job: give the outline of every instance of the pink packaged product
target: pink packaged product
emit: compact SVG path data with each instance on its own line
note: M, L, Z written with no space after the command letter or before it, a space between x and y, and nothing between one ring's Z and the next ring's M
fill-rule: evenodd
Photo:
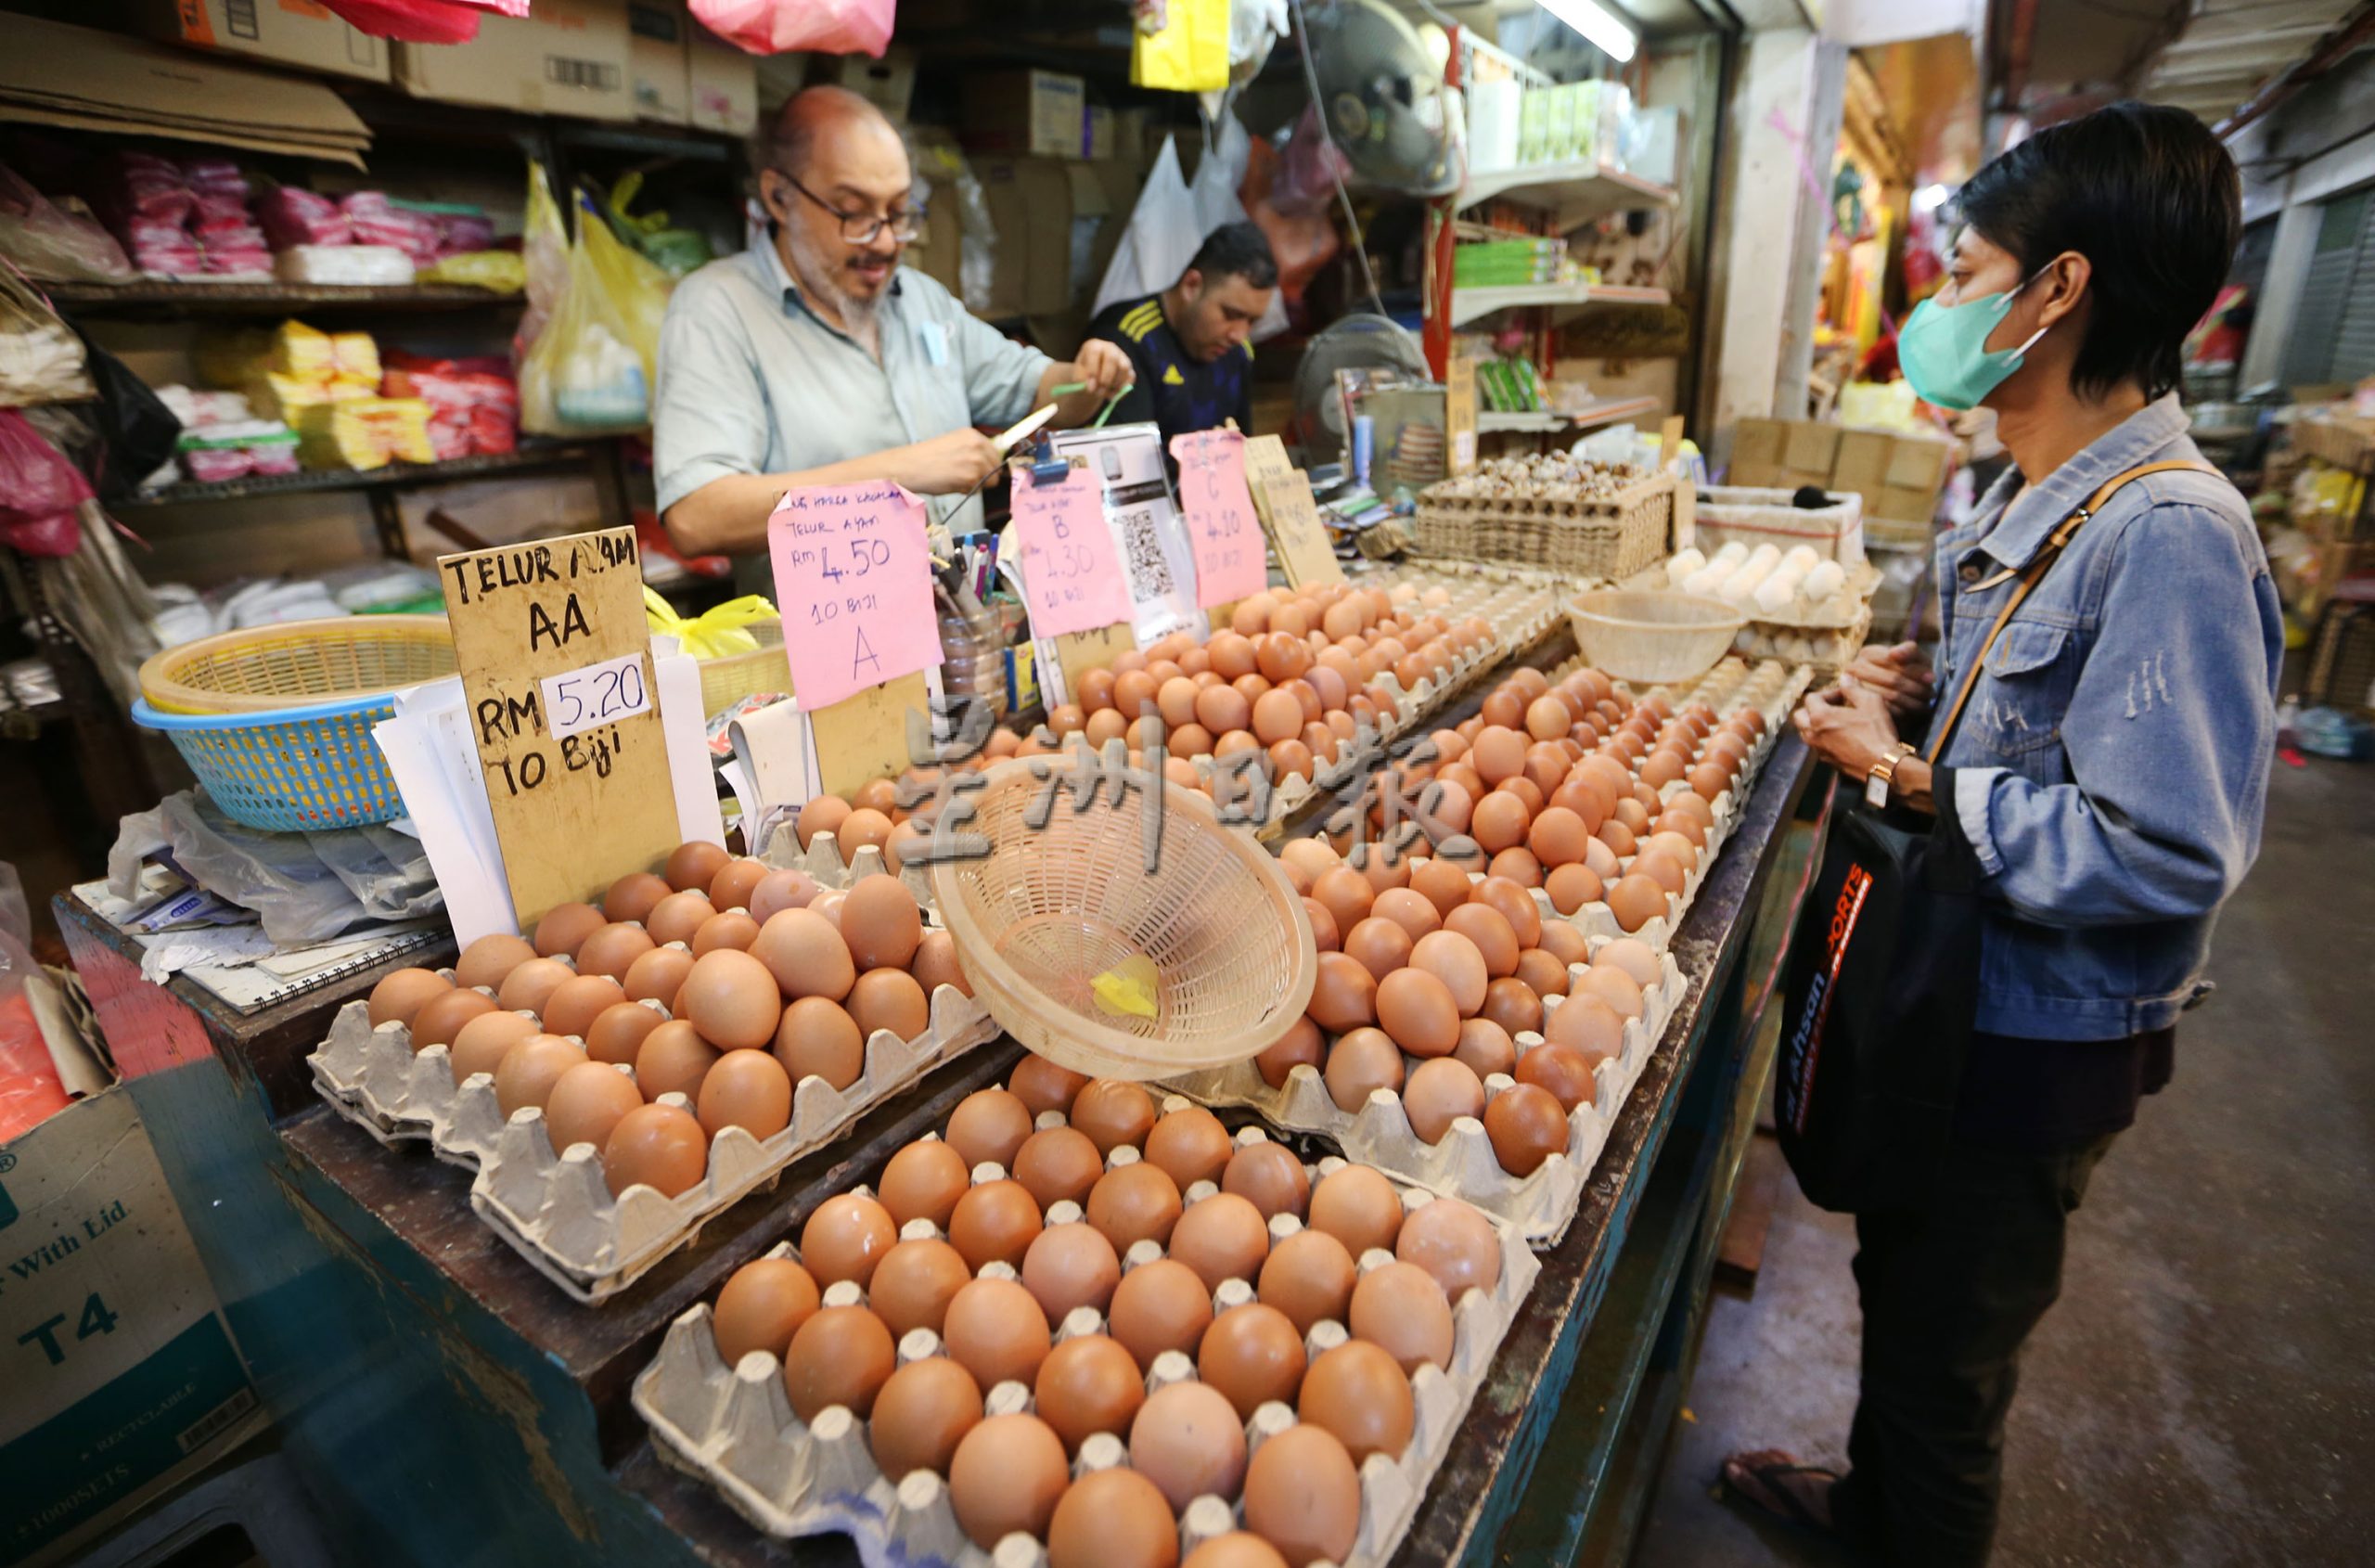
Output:
M254 212L271 247L282 251L301 245L346 245L355 243L352 223L336 201L311 191L285 186L273 187L254 202Z
M481 213L442 215L439 225L441 234L440 257L473 252L492 249L494 241L494 227L492 220Z

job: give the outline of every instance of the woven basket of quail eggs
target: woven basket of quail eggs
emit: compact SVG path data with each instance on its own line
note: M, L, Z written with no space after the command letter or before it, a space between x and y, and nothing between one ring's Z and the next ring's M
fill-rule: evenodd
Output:
M471 943L450 973L399 970L340 1012L311 1064L326 1097L345 1114L388 1135L426 1138L440 1158L477 1170L471 1205L489 1225L576 1300L601 1301L696 1234L704 1220L832 1138L866 1110L997 1033L958 967L948 932L926 928L915 898L898 880L878 872L840 892L699 844L723 860L700 877L707 856L677 852L664 875L614 884L602 908L566 904L545 915L532 939L493 934Z
M848 1532L866 1561L1072 1568L1331 1562L1355 1568L1383 1562L1406 1531L1539 1265L1509 1227L1333 1156L1313 1163L1255 1127L1232 1136L1209 1111L1120 1080L1088 1080L1026 1055L1005 1089L982 1090L958 1105L944 1132L895 1152L878 1186L827 1200L789 1244L748 1266L674 1323L632 1394L665 1460L712 1483L745 1518L778 1536Z

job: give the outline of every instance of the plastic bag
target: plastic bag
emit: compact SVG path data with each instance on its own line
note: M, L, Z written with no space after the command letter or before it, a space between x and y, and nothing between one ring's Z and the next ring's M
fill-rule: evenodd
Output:
M148 476L171 460L183 431L183 422L148 385L112 354L84 340L89 371L98 393L95 421L102 444L102 456L96 471L99 491L112 500L134 492Z
M430 266L417 270L416 277L418 282L469 285L505 294L519 293L526 287L529 273L521 254L500 251L481 251L445 256Z
M1091 313L1102 313L1109 305L1164 290L1175 283L1203 235L1195 200L1182 172L1175 140L1166 136L1101 282Z
M136 276L120 246L94 219L63 211L6 166L0 164L0 254L32 278L54 281L127 282Z
M554 315L520 366L521 429L531 433L561 435L639 427L648 423L660 328L673 283L656 265L620 242L588 198L580 196L576 239L570 252L569 281Z
M691 14L712 32L751 55L769 55L801 51L838 54L862 53L879 59L893 32L895 0L691 0Z
M19 407L74 401L96 395L85 368L83 342L13 268L0 265L0 407Z
M126 816L109 856L109 890L122 899L136 896L140 864L159 846L170 849L174 863L203 890L257 914L265 935L284 948L325 941L365 920L404 918L442 905L427 903L416 879L426 870L420 861L391 859L410 851L366 837L361 829L313 834L270 832L235 824L196 790L168 795L154 811ZM334 841L327 860L317 841Z
M1230 84L1231 0L1167 0L1163 27L1157 32L1134 32L1131 79L1134 86L1190 92L1214 92L1226 88Z
M451 45L469 43L477 37L481 13L473 6L446 0L322 0L328 9L363 33L413 44ZM524 4L515 15L526 15Z
M81 472L29 425L20 412L0 409L0 542L32 555L61 557L71 555L81 543L79 508L94 495Z
M541 163L532 161L529 166L529 191L524 213L521 256L527 302L514 341L514 362L523 364L558 307L568 287L570 261L569 233L552 192L548 175Z

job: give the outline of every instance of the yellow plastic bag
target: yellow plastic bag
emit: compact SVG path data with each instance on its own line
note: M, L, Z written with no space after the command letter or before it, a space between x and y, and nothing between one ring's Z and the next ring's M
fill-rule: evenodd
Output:
M1132 84L1139 87L1190 92L1219 91L1230 84L1230 0L1168 0L1165 27L1156 33L1135 32L1132 60Z
M746 628L754 623L779 620L776 607L761 595L748 595L719 605L695 618L680 617L664 598L648 585L643 589L649 632L676 638L683 651L700 661L757 650L758 638Z
M520 363L521 430L533 433L558 435L635 429L648 424L661 324L673 284L663 272L618 239L587 197L580 196L567 284L549 320Z
M521 255L507 251L472 251L446 257L417 272L417 281L474 286L501 294L520 293L526 286L527 265Z
M429 405L421 399L357 397L319 404L303 409L292 422L298 431L300 460L307 469L371 470L396 461L428 464L437 460L428 430Z

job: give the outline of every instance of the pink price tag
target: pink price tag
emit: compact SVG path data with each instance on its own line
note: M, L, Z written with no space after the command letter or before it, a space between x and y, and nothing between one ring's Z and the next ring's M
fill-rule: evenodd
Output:
M1135 610L1129 589L1104 513L1102 481L1086 468L1071 468L1062 482L1042 484L1024 478L1012 494L1012 524L1021 549L1021 562L1033 635L1053 637L1131 622Z
M1170 450L1180 467L1180 492L1197 573L1197 604L1202 609L1233 602L1263 591L1265 582L1265 536L1247 485L1244 469L1244 436L1232 430L1184 432L1173 438Z
M931 565L923 504L893 482L875 481L842 486L793 488L785 494L769 518L767 534L794 693L803 709L813 712L887 681L940 663L944 657L931 585Z

